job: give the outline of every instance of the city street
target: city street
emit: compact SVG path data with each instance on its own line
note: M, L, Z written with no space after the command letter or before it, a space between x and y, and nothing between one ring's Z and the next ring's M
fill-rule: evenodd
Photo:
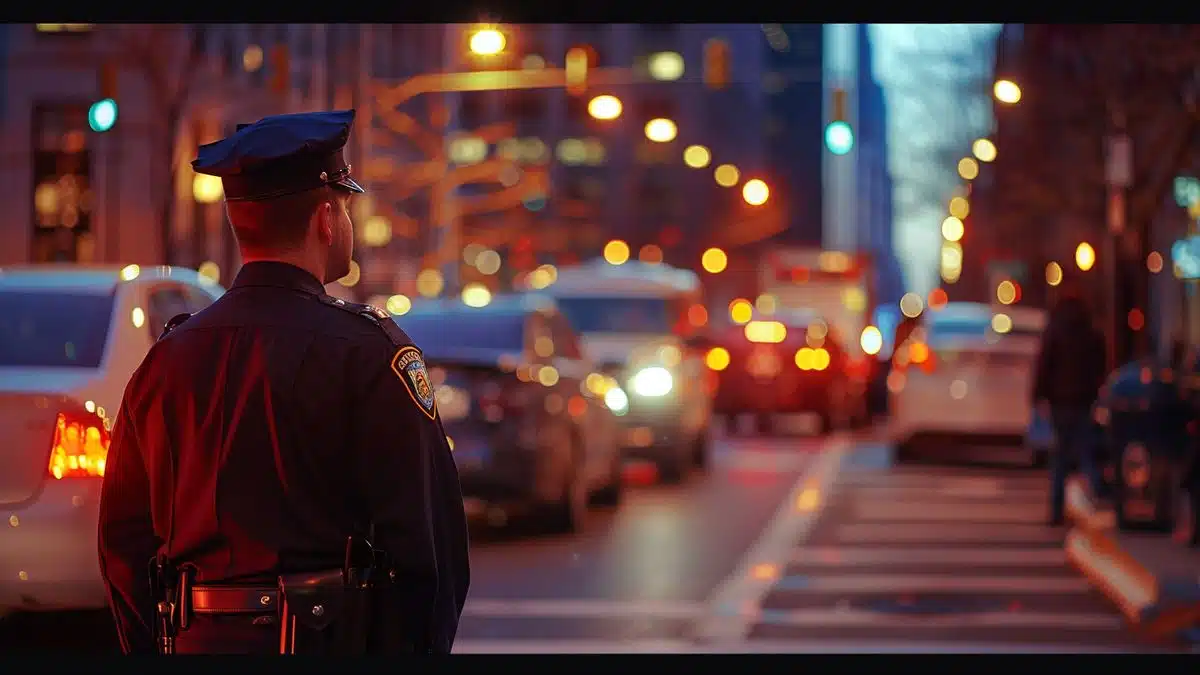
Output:
M1067 564L1062 546L1065 531L1044 526L1047 481L1042 471L957 464L916 463L893 467L887 446L839 434L829 438L742 436L716 439L713 469L678 486L632 485L619 509L595 512L586 534L578 537L546 537L513 529L476 531L471 594L456 643L455 652L685 652L699 650L746 652L894 651L1136 651L1161 649L1133 637L1116 611ZM16 616L0 621L0 649L105 651L113 648L106 615Z

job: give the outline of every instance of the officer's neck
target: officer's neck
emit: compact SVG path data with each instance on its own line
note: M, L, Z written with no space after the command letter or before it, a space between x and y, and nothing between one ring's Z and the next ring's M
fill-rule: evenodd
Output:
M286 263L300 268L310 273L322 283L326 283L325 278L326 268L325 261L305 250L281 251L259 251L244 249L241 251L243 264L254 262L277 262Z

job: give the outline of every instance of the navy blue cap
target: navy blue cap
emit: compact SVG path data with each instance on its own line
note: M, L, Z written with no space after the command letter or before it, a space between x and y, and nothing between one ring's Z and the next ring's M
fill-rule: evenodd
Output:
M221 177L226 201L249 201L269 199L319 188L327 185L358 193L366 191L350 177L350 165L346 163L343 150L348 140L355 116L355 110L271 115L251 124L238 124L233 135L219 141L201 146L191 167L198 173Z

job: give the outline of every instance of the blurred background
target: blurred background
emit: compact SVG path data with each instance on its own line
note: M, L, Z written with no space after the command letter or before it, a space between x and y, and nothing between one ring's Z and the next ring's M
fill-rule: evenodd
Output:
M1030 403L1039 338L1061 289L1076 289L1086 298L1112 368L1133 363L1130 378L1183 385L1181 358L1200 342L1200 163L1200 33L1191 25L890 24L6 24L0 31L0 314L16 316L0 350L0 428L24 429L19 397L66 391L103 419L152 337L112 337L126 362L104 361L104 334L111 308L54 329L42 291L84 283L55 275L105 268L132 286L174 278L192 289L169 310L131 298L133 325L156 333L165 315L207 307L234 278L240 266L219 180L190 170L198 148L268 114L347 108L358 110L347 158L368 193L353 201L357 238L353 269L328 292L385 308L427 348L444 412L460 394L463 424L520 424L486 377L519 379L563 431L615 449L596 486L612 503L646 459L665 487L626 494L619 510L584 530L567 506L558 529L575 537L481 544L477 595L464 633L482 651L525 639L595 639L657 651L697 638L815 639L861 629L862 640L989 642L1000 625L1011 644L1113 645L1117 609L1053 598L1091 593L1063 556L1063 535L1045 534L1049 478L1026 465L1015 474L892 463L918 439L951 437L954 458L983 444L1038 467L1047 457L1030 435L1049 422ZM37 539L0 563L0 608L54 604L26 591ZM1187 491L1156 492L1137 483L1154 523L1195 529L1195 517L1174 514ZM76 366L87 341L111 392L60 383L61 366ZM1149 410L1146 397L1104 388L1094 418L1099 438L1115 410ZM1106 441L1108 481L1127 485L1125 448L1152 444L1127 434ZM824 465L879 472L831 501ZM460 472L497 471L494 459L478 459L455 427ZM701 622L748 601L754 609L733 632ZM487 365L436 352L441 343L497 352ZM753 537L781 522L783 554L764 554ZM812 553L801 551L803 518L826 513ZM818 434L805 436L776 418L814 412ZM905 634L895 616L920 611L942 617ZM0 636L15 645L40 633L8 622ZM480 514L488 525L507 524L507 512L484 502ZM998 571L987 551L1004 541L1010 566ZM605 421L570 432L585 408ZM960 636L946 615L977 617ZM1190 571L1197 563L1177 552L1159 554ZM9 536L32 517L14 506ZM861 576L820 577L842 563ZM991 580L954 585L968 569ZM754 415L756 434L744 435L743 414ZM1122 524L1134 512L1114 496ZM29 504L0 492L0 505ZM1040 564L1062 576L1040 581Z

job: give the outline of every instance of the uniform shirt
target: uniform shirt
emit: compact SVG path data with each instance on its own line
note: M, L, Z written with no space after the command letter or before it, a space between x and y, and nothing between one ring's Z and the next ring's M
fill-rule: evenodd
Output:
M227 294L157 341L128 383L114 429L100 505L99 542L101 569L125 652L154 652L152 629L156 599L150 597L148 562L160 550L174 563L195 563L198 583L274 580L278 573L341 568L347 537L374 523L374 544L392 556L402 599L403 637L421 648L449 652L469 585L468 539L459 480L419 351L398 328L385 333L386 315L369 317L337 305L311 273L282 262L252 262L243 267Z

